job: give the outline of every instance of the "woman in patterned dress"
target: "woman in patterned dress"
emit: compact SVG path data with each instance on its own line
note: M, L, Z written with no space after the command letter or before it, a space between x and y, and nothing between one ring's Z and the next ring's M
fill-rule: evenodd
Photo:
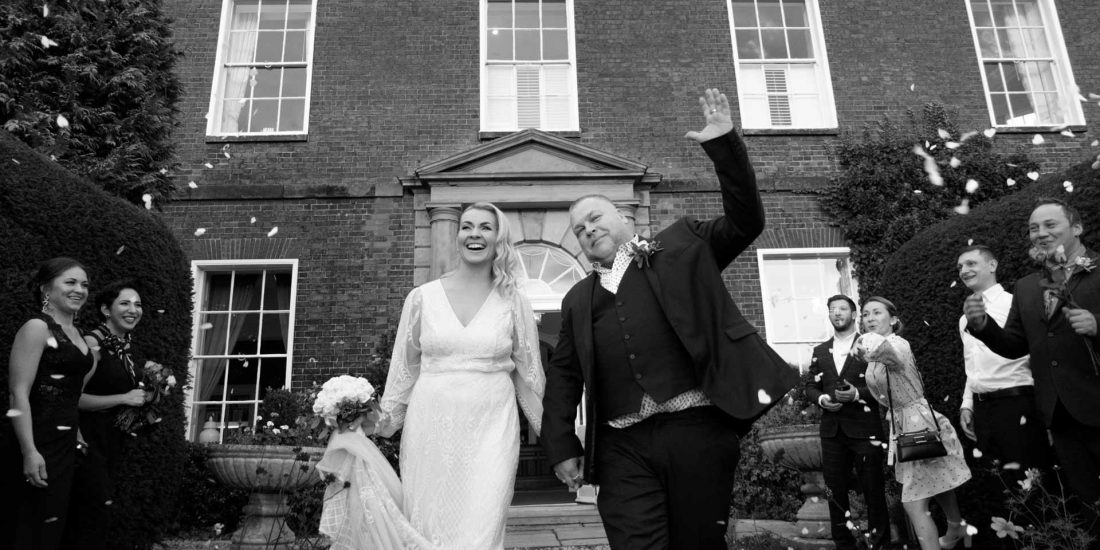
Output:
M55 258L42 263L32 283L33 294L42 309L20 328L13 342L9 365L10 416L17 444L5 450L5 488L3 498L17 504L13 529L0 535L12 538L10 546L18 549L53 550L61 547L74 475L78 443L78 405L85 375L94 367L94 357L81 332L74 324L75 316L87 300L89 281L85 270L80 263L69 258ZM22 477L16 473L21 462Z
M965 547L970 547L970 538L958 507L954 489L970 479L971 474L965 462L962 446L949 420L933 410L924 396L923 384L908 342L896 334L902 329L896 306L887 299L876 296L868 299L863 306L862 319L865 334L856 345L856 352L862 355L868 363L865 380L877 401L889 410L891 431L895 425L902 433L929 429L935 431L937 427L948 454L944 457L895 463L894 439L897 433L891 433L888 462L894 462L896 478L902 485L902 503L913 526L922 550L952 549L962 540ZM947 533L941 538L929 511L929 502L934 498L949 521Z

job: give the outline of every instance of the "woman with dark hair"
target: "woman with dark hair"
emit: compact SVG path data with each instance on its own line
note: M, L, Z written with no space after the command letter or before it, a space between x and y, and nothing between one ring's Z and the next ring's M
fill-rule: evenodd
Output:
M876 400L889 411L891 433L888 462L894 462L896 479L902 484L901 500L923 550L954 549L961 540L966 547L970 547L970 534L960 514L954 490L972 477L963 455L963 449L949 419L934 411L924 395L923 383L908 342L898 335L903 327L895 305L885 298L874 296L865 301L862 311L863 334L856 343L855 352L867 361L866 382ZM896 461L895 439L898 434L926 430L938 433L947 451L947 456L903 462ZM948 523L947 533L941 538L929 510L929 503L934 498L944 512Z
M87 455L80 460L73 498L71 502L67 540L83 549L95 550L105 547L113 489L112 475L118 462L126 435L114 425L118 414L124 407L138 407L146 403L149 394L139 387L139 377L131 352L131 334L142 318L142 303L137 284L132 280L114 281L98 292L94 300L95 311L100 315L100 324L83 337L96 356L96 365L86 378L79 404L81 412L81 432L89 447Z
M9 365L10 416L18 445L3 451L12 470L22 462L22 480L17 479L3 492L3 498L17 503L14 532L0 535L13 538L11 547L19 549L49 550L61 548L74 476L78 442L78 406L85 377L94 365L94 357L80 330L73 324L77 314L87 300L89 283L86 271L80 263L70 258L54 258L42 263L31 284L34 298L41 306L41 312L36 314L19 329L13 343ZM4 478L9 481L16 473L5 470Z

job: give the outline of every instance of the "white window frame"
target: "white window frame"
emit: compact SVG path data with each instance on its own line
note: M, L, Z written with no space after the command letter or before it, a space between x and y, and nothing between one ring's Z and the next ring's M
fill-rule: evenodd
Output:
M766 338L768 343L781 345L806 343L811 349L821 341L811 343L800 340L782 339L772 327L774 326L771 309L767 304L769 293L769 282L766 276L764 267L766 259L782 256L815 259L836 258L842 256L847 257L849 264L849 277L853 296L848 296L858 304L858 281L851 260L851 250L847 247L824 247L820 248L781 248L757 249L757 261L761 292L762 307L764 316ZM827 311L824 304L819 314L822 322L829 323ZM798 365L803 372L809 363L805 365ZM859 318L857 310L856 315L857 323Z
M792 125L781 125L771 124L763 126L751 126L745 122L746 118L742 113L741 119L744 129L829 129L838 127L837 116L828 58L818 0L803 0L806 7L806 14L815 57L813 62L753 60L745 60L746 64L772 65L815 64L817 79L817 91L821 98L821 121L819 125L800 124L792 120ZM726 0L728 20L737 89L739 105L742 109L747 105L744 86L739 84L746 81L742 78L742 62L738 53L732 0Z
M488 0L480 0L479 28L480 104L480 132L511 132L520 130L516 112L512 112L512 122L509 126L493 127L488 126L489 94L489 65L494 64L510 64L506 62L490 62L487 57L488 7ZM563 127L548 127L544 124L537 129L545 131L579 131L579 100L577 82L577 54L575 40L574 0L565 0L567 32L566 31L569 54L567 84L569 88L570 100L567 125ZM559 64L538 61L512 62L513 66L526 65L537 66ZM546 104L540 104L541 120L546 121Z
M1057 10L1052 0L1035 0L1041 14L1051 54L1055 77L1057 81L1059 95L1067 114L1067 119L1063 124L1078 125L1085 124L1084 114L1077 96L1079 92L1074 77ZM1001 128L1047 126L1055 126L1055 124L997 124L995 112L978 34L973 9L974 0L966 0L966 10L986 101L991 127ZM985 0L976 0L984 3Z
M206 135L218 137L229 136L235 137L304 135L308 134L309 128L312 83L314 43L317 13L317 0L311 0L311 15L305 43L306 82L303 115L303 128L299 131L247 132L223 132L220 128L223 104L220 91L224 85L226 49L231 31L233 7L237 0L223 0L219 29L214 72L211 83L209 107L206 115L207 121Z
M192 260L191 265L191 275L194 282L192 331L189 370L192 383L185 390L186 435L189 441L195 441L202 423L194 427L191 422L194 403L194 390L197 385L198 368L200 361L194 358L198 351L196 345L199 341L202 330L201 306L206 288L206 273L245 269L270 268L290 268L291 276L285 379L285 387L290 388L292 383L298 274L298 259L242 259L240 260ZM219 424L220 437L225 437L224 419Z

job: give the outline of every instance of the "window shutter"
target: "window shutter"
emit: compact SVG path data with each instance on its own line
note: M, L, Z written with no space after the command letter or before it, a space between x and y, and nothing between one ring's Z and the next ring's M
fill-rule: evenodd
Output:
M789 95L788 97L787 75L785 67L764 67L765 83L772 126L791 126L792 122Z
M539 128L541 124L541 115L540 98L541 94L540 71L538 66L528 65L520 65L515 67L516 83L516 113L517 127L521 129L526 128Z

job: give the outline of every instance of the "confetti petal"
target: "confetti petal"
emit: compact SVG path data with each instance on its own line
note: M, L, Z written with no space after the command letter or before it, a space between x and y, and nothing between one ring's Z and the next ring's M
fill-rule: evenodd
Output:
M194 181L189 181L188 186L188 187L192 189L196 189L198 186L196 182Z
M954 288L957 284L957 281L952 281L950 288Z
M58 114L56 120L57 126L60 128L69 128L70 124L66 117L62 114Z
M915 84L910 84L910 86L909 88L911 92L914 91L915 91Z
M72 429L72 427L70 426L63 425L59 425L55 428L59 431L68 431Z
M958 149L961 145L961 143L953 141L949 141L945 143L945 147L950 150Z
M1068 181L1063 182L1063 186L1066 192L1071 193L1074 191L1074 187L1072 183L1072 182Z
M50 13L48 5L44 3L42 7L43 17L49 17L49 13Z
M1035 134L1032 139L1032 143L1035 145L1040 145L1044 143L1045 142L1044 138L1040 135L1039 134Z
M231 155L229 151L230 147L230 145L229 144L225 144L222 149L223 155L224 155L226 159L230 159Z
M40 42L43 48L48 48L59 45L58 43L43 35L40 38Z
M951 136L949 132L944 129L940 128L938 130L937 128L937 133L940 138L944 140L948 140Z
M1006 181L1006 185L1010 187L1015 185L1017 181L1012 178L1008 178Z
M1033 181L1037 181L1039 179L1040 175L1037 171L1032 171L1027 173L1027 177Z
M1021 416L1020 419L1019 423L1022 427L1023 426L1027 424L1027 419L1025 416Z
M1018 462L1010 462L1005 464L1004 463L1003 469L1006 470L1019 470L1021 466Z
M759 389L757 395L758 401L762 404L768 404L772 402L772 397L763 389Z
M20 410L14 409L9 409L6 413L6 417L9 418L14 418L22 415L23 414Z
M966 183L965 187L967 194L972 194L978 190L979 186L979 182L973 179L969 179Z
M53 374L49 376L51 377L49 378L56 380L60 380L65 378L65 374Z
M196 237L201 236L206 232L206 229L200 227L195 230L194 234Z
M952 157L949 162L949 165L953 168L958 168L963 163L956 157Z
M995 128L990 128L983 131L983 135L987 138L993 138L997 131Z
M122 253L125 249L126 248L125 245L123 245L118 248L116 252L116 255L121 255Z
M215 168L214 167L211 163L207 162L208 163L204 163L204 166L209 169Z
M250 222L251 224L255 224L257 220L256 217L251 217Z
M203 330L208 330L213 328L213 324L209 322L205 322L207 323L204 323L199 327Z
M964 142L972 137L976 136L980 132L976 131L971 131L962 134L959 139L960 142Z
M152 207L152 195L148 193L142 195L142 199L145 207L149 211Z
M53 336L49 336L46 340L46 345L51 348L57 349L58 347L58 343L57 339Z
M278 232L278 226L274 227L267 233L267 237L271 237L277 234Z
M1098 140L1093 140L1090 144L1090 146L1095 147L1100 146L1100 139L1096 139Z
M960 205L956 206L954 209L956 213L964 215L969 213L970 209L969 204L969 199L962 199Z
M1060 135L1067 137L1073 138L1076 135L1071 130L1067 129L1060 131Z
M967 246L969 246L973 245L974 239L971 238L967 240Z
M166 175L168 172L167 168L161 168L158 172L162 175Z

